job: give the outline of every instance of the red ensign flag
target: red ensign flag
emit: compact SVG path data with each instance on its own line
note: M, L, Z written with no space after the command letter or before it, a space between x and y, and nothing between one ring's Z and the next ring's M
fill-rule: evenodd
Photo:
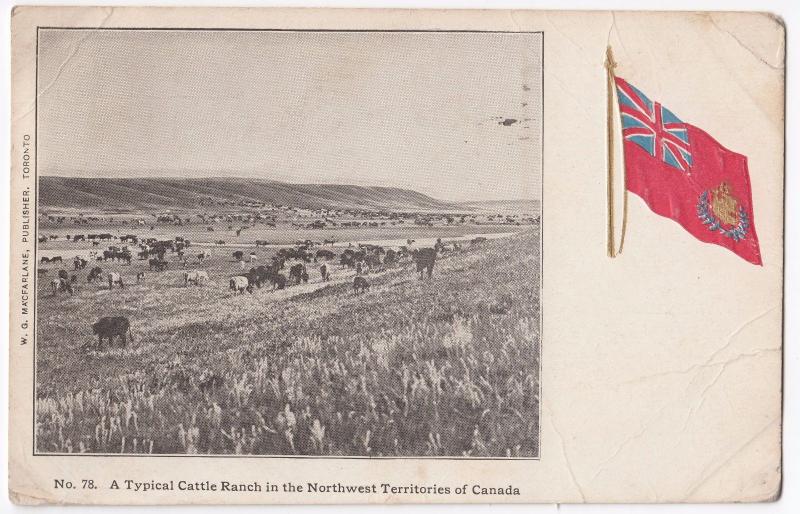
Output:
M623 79L615 77L622 126L627 189L641 197L655 213L675 220L699 240L725 247L751 263L761 265L762 261L754 222L749 174L746 157L725 148L704 131L681 120L664 106L651 100L640 91Z

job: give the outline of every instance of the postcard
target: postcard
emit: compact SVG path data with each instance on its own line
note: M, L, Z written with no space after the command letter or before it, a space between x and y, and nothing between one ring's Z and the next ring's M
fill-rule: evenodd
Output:
M15 503L144 504L751 502L776 500L781 488L784 110L784 27L779 19L764 13L491 11L20 6L12 13L10 497Z

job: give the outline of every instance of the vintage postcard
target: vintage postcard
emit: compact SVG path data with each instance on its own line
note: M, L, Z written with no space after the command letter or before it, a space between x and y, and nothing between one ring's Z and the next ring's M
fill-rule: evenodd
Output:
M9 492L14 503L151 504L583 502L756 502L779 498L781 483L784 83L784 29L780 20L763 13L699 13L52 7L16 7L12 17L11 290Z

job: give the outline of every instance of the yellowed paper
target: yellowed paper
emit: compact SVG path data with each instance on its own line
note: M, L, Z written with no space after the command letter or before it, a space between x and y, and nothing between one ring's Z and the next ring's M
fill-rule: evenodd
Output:
M784 89L784 27L768 14L515 11L17 7L12 16L12 193L9 493L14 503L139 504L617 502L751 502L776 500L781 490L781 459ZM747 160L762 266L753 265L722 246L703 243L629 192L624 252L608 258L606 51L612 47L616 73ZM621 162L621 125L613 119L615 163ZM624 188L616 168L615 205L623 206Z

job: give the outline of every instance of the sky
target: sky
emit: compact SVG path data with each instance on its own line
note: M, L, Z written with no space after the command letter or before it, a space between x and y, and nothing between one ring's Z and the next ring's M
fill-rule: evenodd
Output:
M39 36L38 171L43 175L94 177L238 176L306 183L335 183L409 188L448 201L540 199L541 163L541 34L489 33L216 31L149 31L41 29Z

